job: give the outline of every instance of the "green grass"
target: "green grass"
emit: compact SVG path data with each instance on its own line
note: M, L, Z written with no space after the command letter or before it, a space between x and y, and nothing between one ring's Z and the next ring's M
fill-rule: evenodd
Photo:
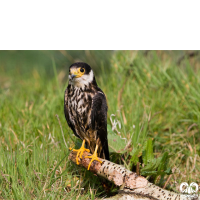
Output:
M181 182L199 182L200 170L200 139L199 135L200 115L200 73L198 69L200 66L199 57L184 59L179 66L177 63L178 59L184 52L178 52L151 51L147 53L142 51L92 52L86 53L80 52L80 60L86 60L94 63L98 84L106 94L109 108L108 113L108 128L111 141L115 137L117 142L110 141L110 151L124 154L118 162L132 169L144 154L147 144L148 138L153 138L153 150L155 158L161 158L167 151L171 157L168 161L168 165L173 172L167 188L177 190ZM0 199L93 199L107 195L101 184L101 180L90 172L75 165L68 160L69 152L68 148L78 141L67 125L63 111L63 103L64 91L67 85L67 79L68 67L60 67L59 58L59 51L45 59L49 62L30 63L35 59L25 59L20 63L13 58L9 59L10 52L0 52L0 56L4 56L4 61L0 63ZM112 125L110 119L111 113L116 115L111 118L117 120L121 123L121 129L117 126L119 133L115 130L111 131ZM75 61L78 56L76 52L66 52L66 59ZM165 175L161 183L161 177L157 176L154 182L162 187L168 176ZM126 146L126 151L117 147L119 143ZM145 162L141 166L141 171L147 163L147 159L144 155ZM67 146L64 141L59 123L62 127ZM105 55L106 61L102 60ZM24 55L25 51L20 53Z

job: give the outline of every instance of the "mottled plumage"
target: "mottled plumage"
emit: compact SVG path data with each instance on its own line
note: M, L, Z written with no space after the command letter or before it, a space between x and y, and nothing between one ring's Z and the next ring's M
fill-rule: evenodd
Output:
M106 97L102 91L97 85L93 72L91 68L88 64L79 62L72 65L70 67L69 83L67 88L65 92L64 107L65 117L69 126L73 131L76 136L83 140L85 139L87 147L90 149L91 153L94 153L96 145L98 145L98 149L97 154L102 158L109 160L109 156L107 136L107 108Z

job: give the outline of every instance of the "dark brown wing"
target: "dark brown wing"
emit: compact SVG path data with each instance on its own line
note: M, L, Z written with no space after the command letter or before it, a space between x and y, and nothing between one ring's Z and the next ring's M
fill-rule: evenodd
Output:
M67 104L68 100L68 97L69 99L68 94L68 86L66 90L65 89L64 104L64 111L65 117L69 126L72 130L75 135L76 136L81 139L79 135L76 133L75 128L75 127L72 122L69 116L68 102Z
M99 138L101 142L103 151L100 156L101 158L103 154L105 155L105 159L109 160L108 139L107 141L107 105L106 98L102 91L98 91L96 95L93 97L92 102L91 121L92 129L97 131L97 138Z

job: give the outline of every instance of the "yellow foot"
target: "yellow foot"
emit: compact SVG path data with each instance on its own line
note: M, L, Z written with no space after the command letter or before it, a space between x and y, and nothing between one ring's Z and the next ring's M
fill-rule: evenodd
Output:
M77 150L78 149L73 149L73 151L77 151L76 162L78 166L80 164L78 160L79 160L80 157L81 159L84 151L90 152L90 150L85 148L84 145L85 147L85 141L84 139L81 147L81 148Z
M73 147L69 147L70 152L74 147L74 144Z
M102 163L101 159L100 161L97 155L97 153L98 145L96 145L95 151L93 155L91 156L87 156L84 158L91 158L91 160L88 166L88 171L90 167L92 162L95 160L100 162L101 163Z

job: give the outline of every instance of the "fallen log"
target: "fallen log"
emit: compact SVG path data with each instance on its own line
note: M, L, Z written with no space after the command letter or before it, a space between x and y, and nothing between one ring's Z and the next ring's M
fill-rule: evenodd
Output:
M107 200L113 200L117 199L122 200L124 199L129 200L129 199L136 200L134 199L141 200L145 200L149 199L158 200L164 199L169 200L200 200L200 197L197 195L186 195L177 193L163 189L151 183L145 178L141 176L138 176L136 173L126 169L125 167L114 163L104 159L98 158L103 162L101 163L97 161L93 161L89 170L96 174L107 179L108 180L113 182L116 186L120 186L119 194L110 198L107 198ZM91 154L87 152L84 152L82 158L83 159L79 159L79 166L83 167L87 169L90 161L91 159L90 158L86 158L86 156L90 156ZM76 158L77 152L73 151L70 152L69 158L72 162L76 163Z

